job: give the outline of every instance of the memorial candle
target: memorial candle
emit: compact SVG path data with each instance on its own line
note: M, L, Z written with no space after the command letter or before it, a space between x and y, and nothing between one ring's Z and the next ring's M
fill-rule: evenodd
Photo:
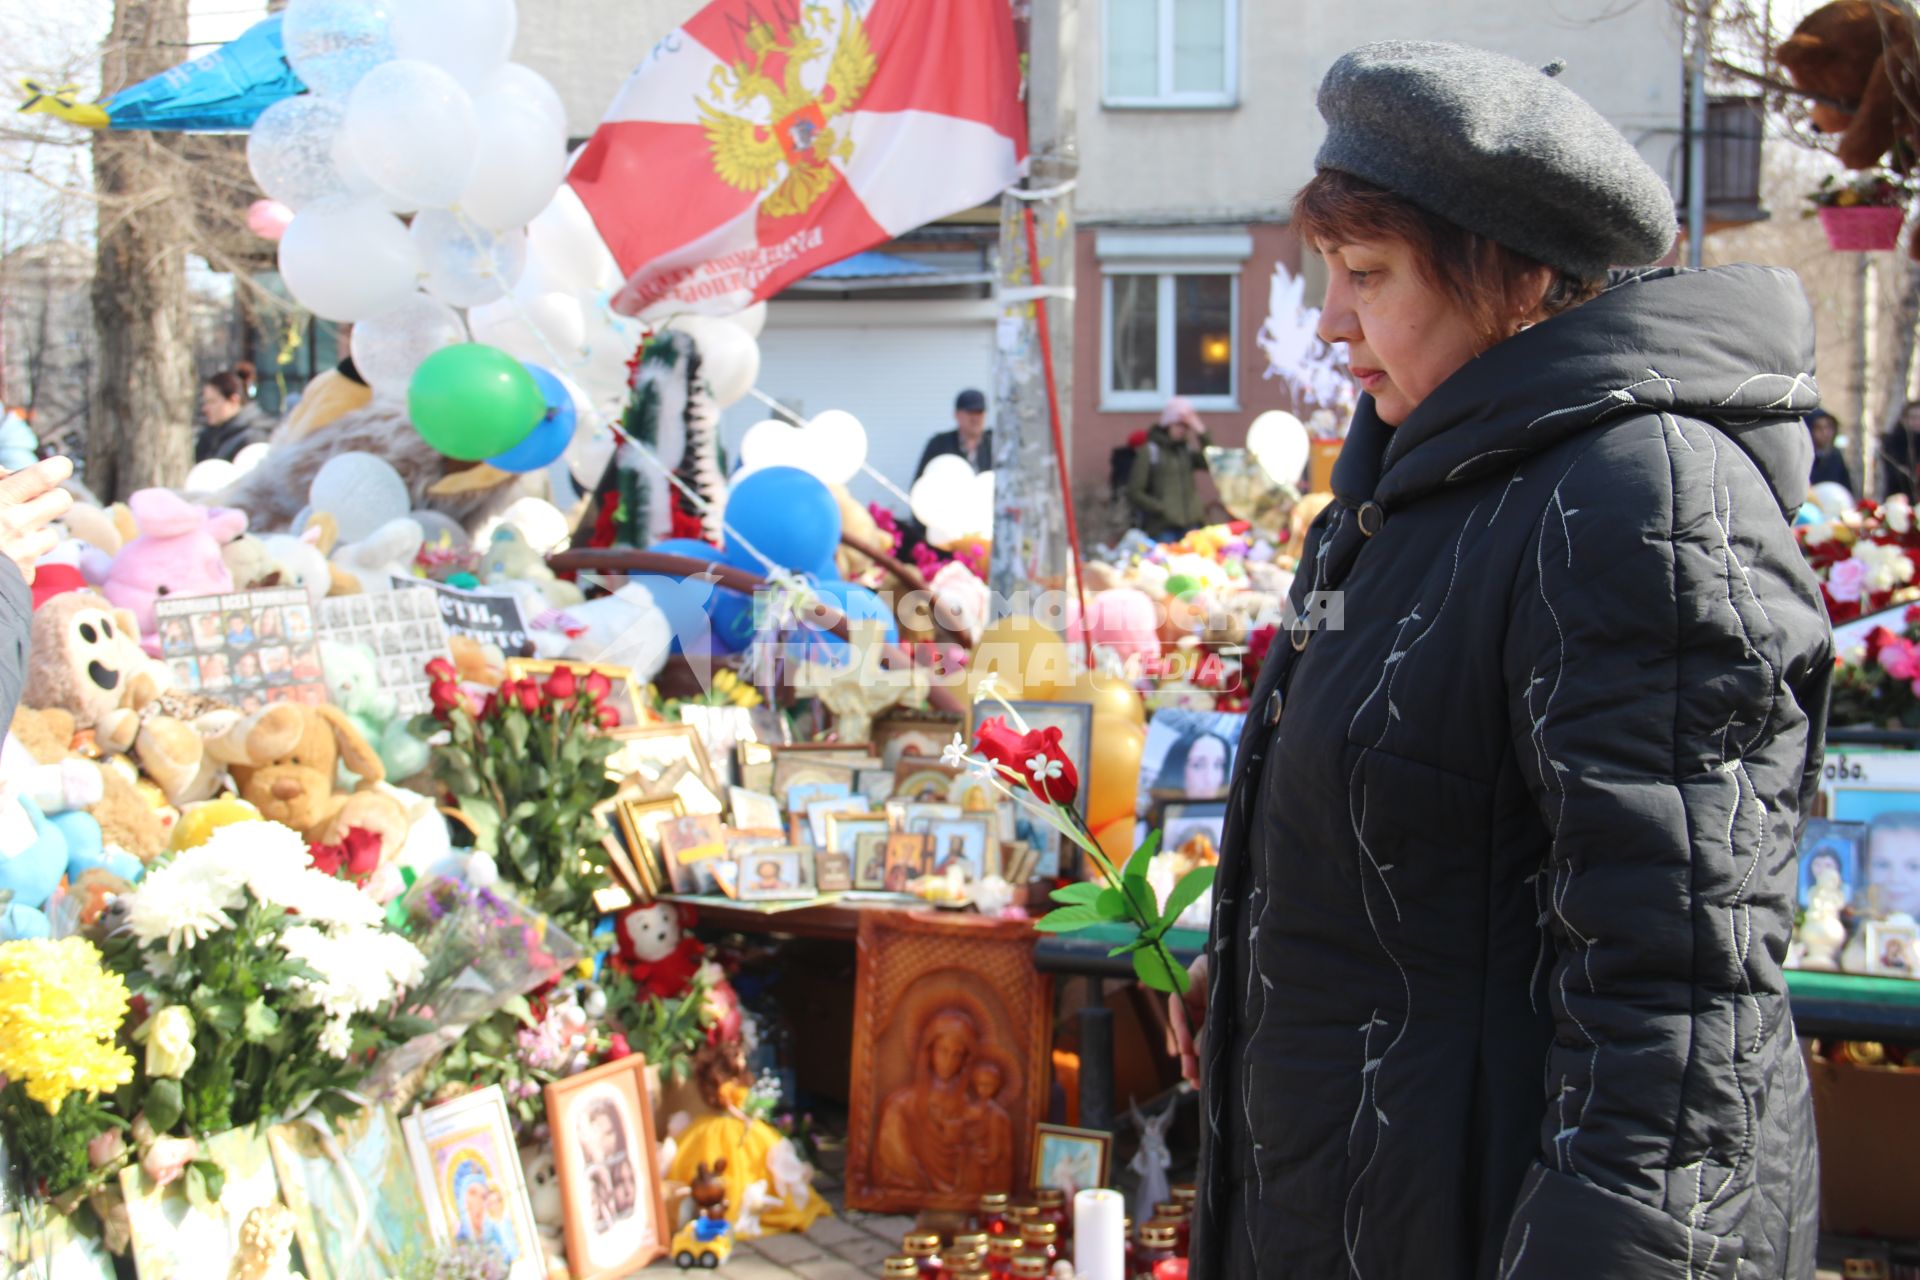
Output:
M1125 1280L1125 1201L1118 1192L1106 1189L1090 1189L1077 1192L1074 1199L1074 1256L1076 1270L1081 1280Z

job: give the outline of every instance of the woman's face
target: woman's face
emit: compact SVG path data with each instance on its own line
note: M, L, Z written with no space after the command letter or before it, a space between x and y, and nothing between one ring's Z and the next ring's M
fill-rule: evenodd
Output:
M465 1199L465 1207L473 1232L477 1236L483 1231L487 1210L485 1188L477 1181L469 1184Z
M1226 781L1226 747L1218 738L1207 736L1195 741L1189 751L1183 777L1183 789L1187 795L1210 795L1224 788Z
M1352 375L1361 389L1373 395L1380 420L1397 427L1434 390L1476 354L1481 342L1472 318L1448 293L1425 279L1416 268L1411 248L1399 241L1356 241L1320 247L1328 272L1327 293L1317 331L1323 341L1347 344Z
M230 399L222 396L217 388L209 384L203 384L200 389L200 405L203 416L209 425L217 427L223 425L237 415L242 404L238 398Z

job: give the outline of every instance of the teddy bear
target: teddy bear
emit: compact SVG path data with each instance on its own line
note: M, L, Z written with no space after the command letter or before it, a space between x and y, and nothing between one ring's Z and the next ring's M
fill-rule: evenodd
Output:
M565 609L583 602L585 596L575 584L557 578L544 559L515 528L504 526L495 529L478 569L478 576L485 586L512 590L531 616L550 608Z
M547 1145L521 1147L519 1154L541 1252L544 1257L546 1280L566 1280L570 1275L564 1243L565 1207L553 1154Z
M384 768L368 742L341 711L330 705L309 706L281 703L241 718L223 735L208 743L209 753L227 767L239 798L254 806L264 818L294 829L312 844L339 844L349 829L357 827L381 836L384 859L391 860L404 844L410 819L400 803L376 788L385 778ZM336 769L341 763L360 780L355 790L343 794L336 789Z
M409 778L425 769L429 758L427 745L408 731L407 718L400 714L396 696L381 684L373 651L368 645L322 639L319 646L330 702L340 709L374 748L390 778Z
M330 569L336 580L344 574L348 582L340 584L343 591L383 591L391 588L390 576L413 577L414 562L424 542L424 534L418 522L409 517L403 516L384 523L365 539L337 547L330 556Z
M158 655L153 603L164 596L191 597L232 592L233 578L221 553L222 546L247 528L246 512L228 509L209 510L195 505L170 490L155 488L133 492L127 503L140 532L107 561L102 553L91 557L82 567L114 606L132 611L148 652Z
M627 909L618 916L615 929L617 949L609 963L646 993L669 1001L683 995L700 969L706 948L687 932L693 923L691 910L676 904L656 902Z
M260 537L243 531L222 545L221 552L236 591L243 591L268 588L279 585L282 574L281 566Z
M1873 169L1897 143L1905 143L1906 156L1896 154L1893 167L1904 170L1912 165L1920 128L1912 105L1920 91L1920 47L1913 22L1903 6L1883 0L1836 0L1809 13L1774 53L1794 85L1817 98L1812 107L1812 122L1819 131L1838 135L1835 154L1849 169Z
M77 771L91 771L98 781L99 797L84 806L100 825L104 842L149 863L168 847L169 832L161 814L141 796L135 784L110 762L99 763L72 755L70 748L76 733L73 715L64 709L20 706L15 711L4 748L0 748L0 768L11 775L37 765L38 769L58 768L70 798L75 792L65 780ZM35 793L43 808L50 807L45 793ZM78 784L91 790L91 782Z
M34 613L24 703L31 707L65 709L73 714L76 730L91 732L101 752L128 754L174 806L213 795L220 770L205 754L205 741L230 727L240 713L211 697L167 691L165 668L148 657L138 637L136 618L130 609L114 607L92 591L74 591L53 598Z
M336 592L335 577L327 554L334 546L329 522L316 519L298 534L267 534L261 540L265 549L276 561L279 570L278 585L303 588L316 609L320 600Z

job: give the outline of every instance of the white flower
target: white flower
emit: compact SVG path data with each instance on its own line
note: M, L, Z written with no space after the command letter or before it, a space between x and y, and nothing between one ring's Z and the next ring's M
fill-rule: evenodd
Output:
M1915 567L1903 549L1898 547L1863 541L1854 548L1853 558L1865 567L1864 584L1868 590L1877 593L1891 591L1895 586L1912 581Z
M1808 548L1823 545L1834 540L1834 529L1831 522L1823 522L1806 526L1803 538Z
M1893 494L1888 499L1881 509L1888 527L1896 533L1903 535L1911 531L1914 525L1914 512L1909 499L1904 494Z
M300 981L309 1001L336 1017L375 1011L390 1002L402 987L416 983L424 971L425 959L413 945L397 935L377 930L350 930L338 936L304 922L284 930L278 942L288 956L312 969L318 977Z
M335 1059L343 1060L350 1055L352 1044L352 1033L348 1020L344 1017L336 1017L328 1022L318 1038L318 1047L322 1052Z
M1033 757L1026 762L1027 771L1036 783L1061 777L1063 770L1062 764L1058 759L1053 759L1042 753Z
M988 672L979 678L975 686L975 701L981 701L998 696L997 679L997 672Z
M956 732L950 742L943 750L940 760L943 766L953 768L963 767L968 761L968 753L966 745L961 734Z
M235 926L228 912L244 906L243 880L229 863L202 846L182 853L167 865L150 873L130 899L127 924L141 944L152 947L164 941L170 954L195 945L210 934Z

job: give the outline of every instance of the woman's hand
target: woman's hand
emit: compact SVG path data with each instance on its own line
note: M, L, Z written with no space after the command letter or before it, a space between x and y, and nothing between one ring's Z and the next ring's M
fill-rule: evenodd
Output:
M1180 1058L1183 1080L1196 1088L1200 1085L1198 1054L1207 1014L1208 990L1208 958L1202 953L1189 967L1190 986L1186 995L1169 995L1169 1010L1173 1042L1172 1049Z
M48 526L67 512L74 502L71 494L58 486L74 472L70 459L55 456L0 478L0 553L13 560L28 583L32 584L36 562L56 546L59 536Z

